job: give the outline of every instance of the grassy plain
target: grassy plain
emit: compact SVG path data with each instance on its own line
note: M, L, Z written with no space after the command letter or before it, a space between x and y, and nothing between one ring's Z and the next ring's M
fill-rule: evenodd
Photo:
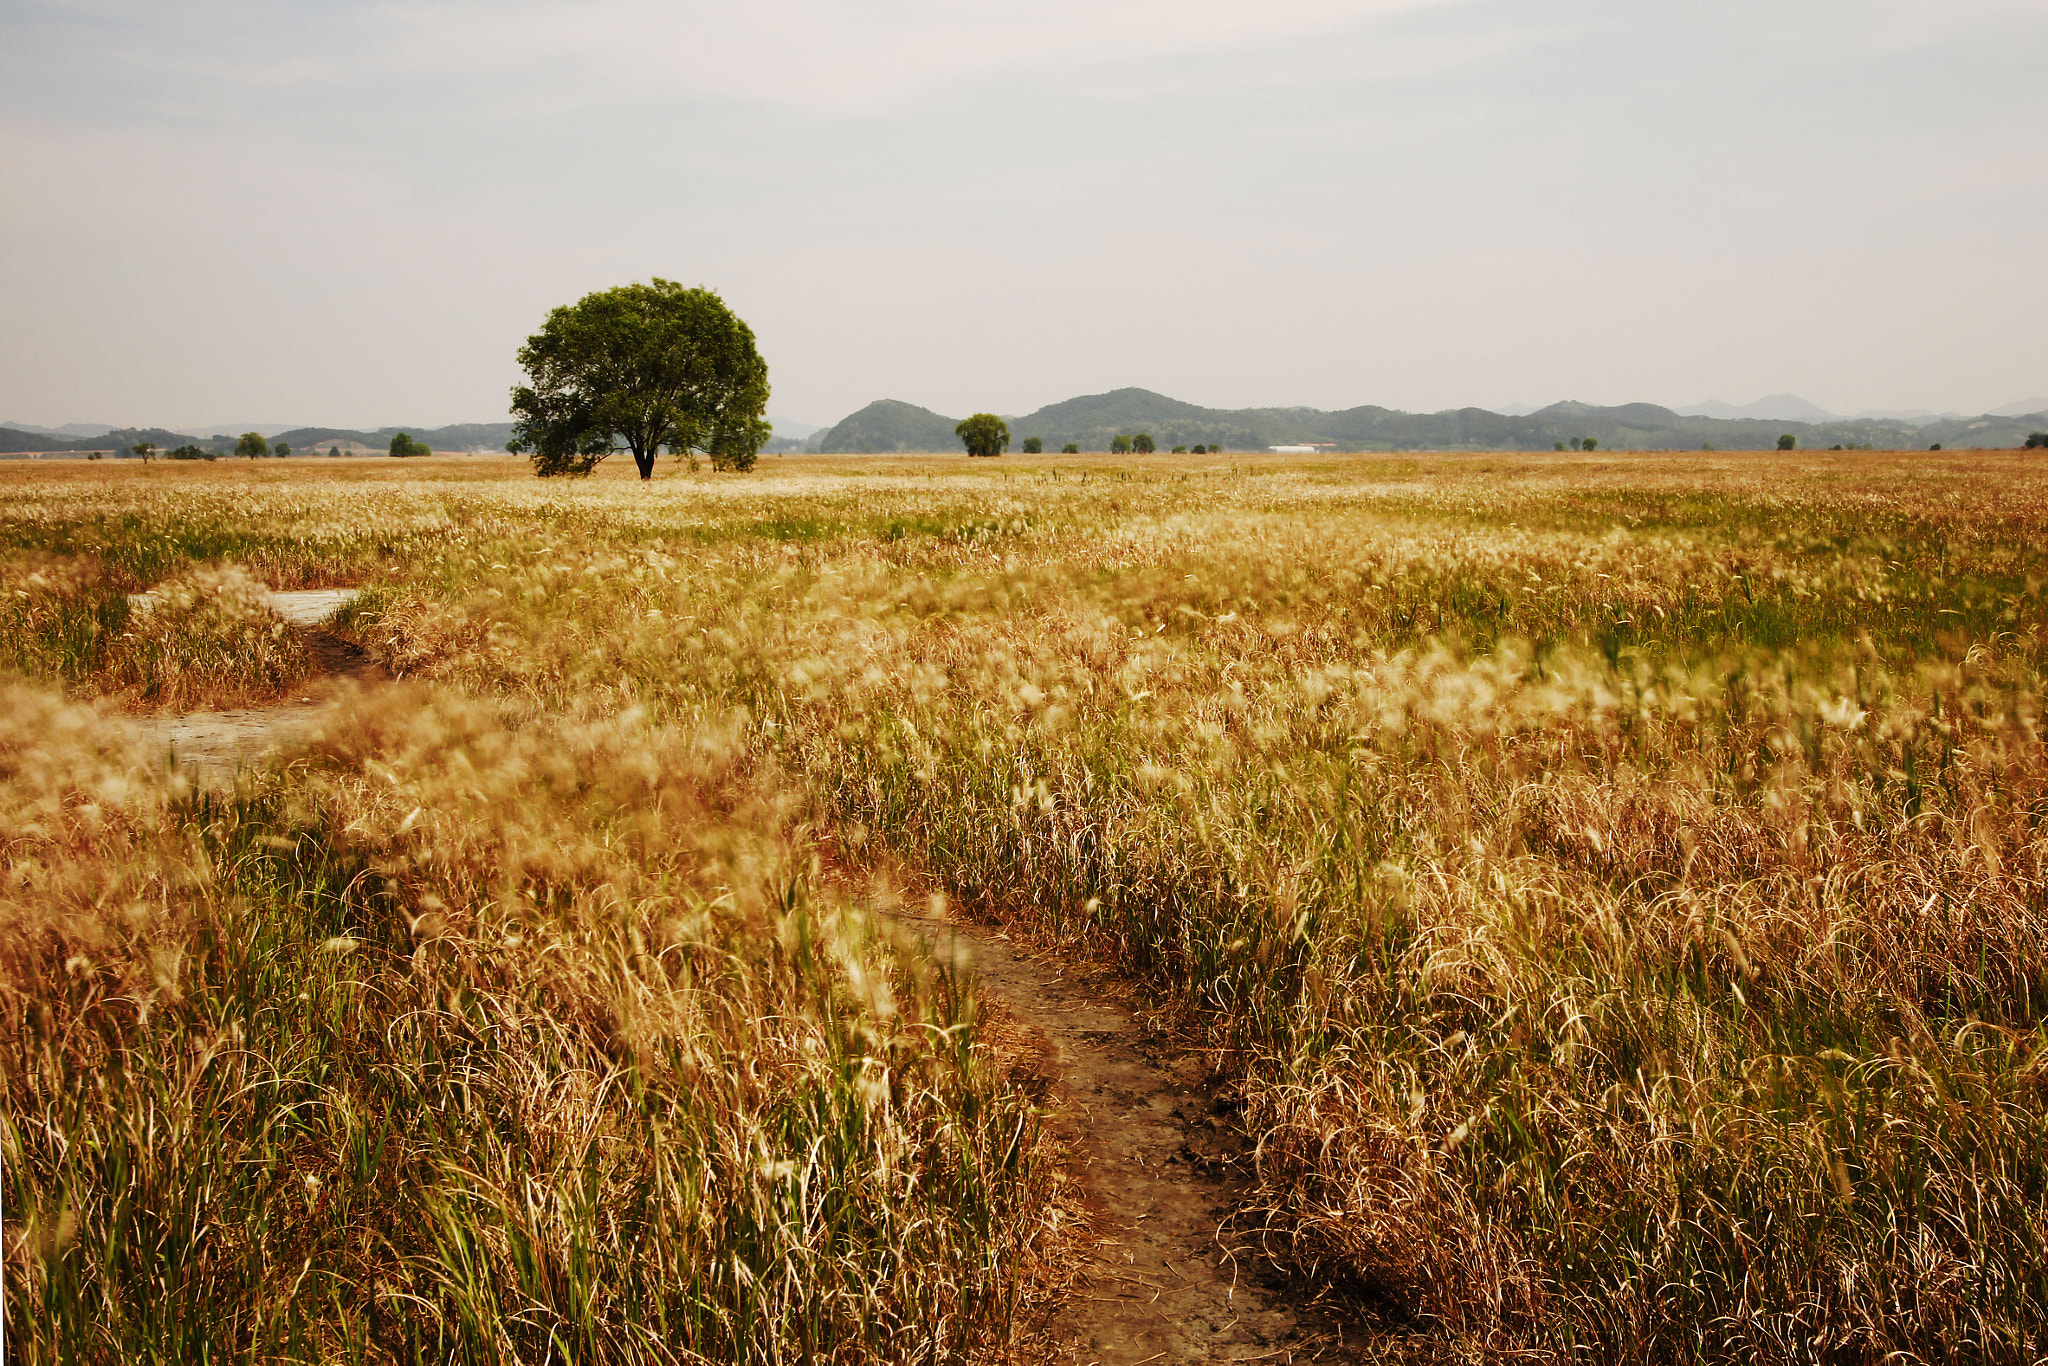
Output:
M1112 964L1239 1080L1239 1122L1257 1147L1257 1195L1236 1217L1281 1262L1349 1297L1394 1358L2034 1361L2048 1320L2048 772L2039 702L2048 650L2048 468L2021 454L1854 454L1256 459L770 457L756 474L544 484L485 461L0 469L0 654L20 675L0 719L0 971L9 1341L29 1359L465 1360L943 1360L1001 1348L1047 1235L1051 1155L982 1028L971 986L932 971L851 891L867 867L904 866L983 914ZM363 585L347 623L401 681L346 702L313 752L215 795L194 789L108 730L109 711L265 697L301 676L245 588ZM137 618L123 595L164 582L186 607Z

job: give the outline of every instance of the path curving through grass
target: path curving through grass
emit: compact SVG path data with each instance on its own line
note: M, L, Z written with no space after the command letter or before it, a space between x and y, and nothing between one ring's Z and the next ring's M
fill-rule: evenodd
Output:
M1232 1223L1236 1208L1251 1193L1246 1146L1235 1133L1233 1090L1206 1058L1127 1003L1111 981L1088 966L961 915L940 896L894 912L936 962L965 976L1016 1025L1020 1083L1037 1094L1085 1214L1084 1261L1068 1292L1025 1339L1049 1361L1075 1366L1242 1362L1300 1363L1349 1360L1347 1327L1310 1288L1286 1278Z
M267 706L192 711L137 718L130 723L147 743L209 784L231 780L235 772L276 751L310 739L337 695L338 683L369 684L382 676L376 662L359 645L326 627L336 614L357 599L358 589L266 591L265 604L301 636L314 665L299 697ZM145 611L149 594L131 595L130 603Z

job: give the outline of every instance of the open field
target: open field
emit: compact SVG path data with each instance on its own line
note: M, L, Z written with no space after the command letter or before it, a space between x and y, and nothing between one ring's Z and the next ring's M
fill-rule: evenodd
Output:
M1706 456L766 458L755 475L545 482L478 460L0 466L0 841L0 1068L8 1345L32 1360L693 1361L938 1361L1005 1353L1071 1248L1060 1146L976 982L929 959L874 886L914 884L1129 984L1152 1021L1226 1080L1247 1181L1230 1229L1352 1320L1347 1350L1399 1360L2040 1360L2048 1315L2048 774L2040 707L2048 649L2048 461L2010 452ZM217 791L170 770L118 717L293 698L318 670L305 641L264 608L260 589L362 588L339 622L391 681L340 690L312 744Z

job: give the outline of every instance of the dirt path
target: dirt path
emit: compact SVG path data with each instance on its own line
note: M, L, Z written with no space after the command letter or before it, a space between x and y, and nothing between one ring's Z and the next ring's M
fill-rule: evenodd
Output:
M1342 1324L1313 1309L1267 1270L1256 1252L1220 1237L1219 1228L1245 1184L1240 1161L1244 1146L1229 1121L1230 1102L1201 1061L1146 1030L1132 1012L1052 959L1030 952L1001 932L912 906L895 917L927 938L934 956L976 972L983 987L1035 1038L1053 1131L1072 1155L1101 1244L1077 1292L1047 1326L1053 1361L1079 1366L1143 1366L1148 1363L1335 1362L1350 1360Z
M315 668L299 698L270 706L134 718L130 724L146 741L209 784L231 782L236 771L260 760L265 754L308 739L318 726L337 680L350 679L363 683L379 675L374 660L359 646L323 626L331 616L355 596L354 590L310 590L267 594L271 608L304 634Z
M1069 1155L1098 1245L1074 1292L1037 1334L1049 1361L1068 1366L1176 1366L1180 1363L1299 1363L1351 1361L1343 1324L1310 1306L1256 1254L1219 1231L1247 1183L1228 1094L1201 1059L1153 1032L1097 983L998 931L941 911L911 906L891 915L925 939L933 956L971 972L1032 1041L1029 1067L1042 1081L1051 1130ZM306 632L317 661L316 679L295 702L265 707L149 718L137 726L204 781L230 781L237 769L307 737L318 727L335 679L376 677L375 664L359 647L322 627L347 594L272 594L279 613Z

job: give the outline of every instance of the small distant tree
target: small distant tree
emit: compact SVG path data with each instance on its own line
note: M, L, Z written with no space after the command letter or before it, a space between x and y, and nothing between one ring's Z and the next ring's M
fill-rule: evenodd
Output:
M1787 451L1795 449L1797 443L1794 434L1783 434L1777 439L1776 448L1781 451Z
M1043 440L1038 437L1026 437L1021 444L1021 453L1038 454L1043 452Z
M1008 448L1010 437L1007 425L999 416L988 413L977 413L956 425L956 432L970 457L998 457Z
M154 443L144 441L131 447L132 453L146 464L150 462L158 451Z
M268 457L270 450L269 442L259 433L253 431L242 434L238 439L233 452L236 456L252 459Z
M389 455L394 458L410 458L432 455L432 450L428 445L413 438L406 432L400 431L392 438L389 448Z
M1567 448L1566 441L1559 440L1554 443L1554 450L1559 451L1565 451ZM1574 448L1576 447L1576 442L1573 442Z
M196 445L188 443L172 450L167 454L169 459L181 461L188 461L214 458L209 453Z
M1206 454L1208 447L1204 444L1196 444L1191 449L1191 454Z
M1132 450L1132 438L1123 434L1118 434L1113 437L1110 447L1110 452L1114 454L1129 454Z
M1079 448L1078 443L1070 441L1063 446L1061 450L1061 454L1079 454Z
M2028 434L2023 447L2029 449L2048 449L2048 432L2037 432Z
M1140 433L1132 438L1132 450L1137 453L1153 453L1156 449L1153 439L1148 433Z
M1184 445L1177 445L1172 448L1171 454L1184 454L1188 453L1188 448Z
M331 446L328 454L329 458L338 458L342 455L337 446Z
M87 453L87 459L90 461L97 461L103 459L103 453L98 450L92 450Z
M1589 436L1581 439L1579 445L1582 450L1590 452L1596 450L1599 444L1597 439Z
M274 445L272 453L277 458L285 458L291 455L291 448L288 443L280 441Z
M1930 452L1940 452L1943 448L1942 443L1937 442L1931 444L1928 448Z

